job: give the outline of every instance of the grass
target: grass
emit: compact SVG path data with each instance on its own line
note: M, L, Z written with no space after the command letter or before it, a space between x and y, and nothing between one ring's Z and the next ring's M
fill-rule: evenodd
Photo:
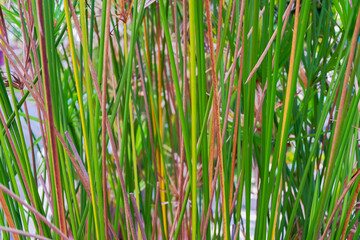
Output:
M359 60L360 2L344 0L253 0L198 1L188 0L105 0L63 0L53 1L31 0L0 0L0 49L4 56L0 60L0 239L276 239L358 239L360 234L359 219L360 166L359 133Z

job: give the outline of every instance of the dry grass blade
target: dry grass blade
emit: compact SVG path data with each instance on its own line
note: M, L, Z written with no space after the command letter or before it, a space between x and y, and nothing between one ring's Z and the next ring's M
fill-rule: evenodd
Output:
M102 172L103 180L102 178L103 202L104 215L105 231L105 239L107 240L109 239L108 230L107 232L108 226L108 218L107 195L107 187L106 154L107 150L106 145L106 105L107 83L107 69L108 53L110 29L110 22L111 4L111 0L108 0L106 6L106 15L105 32L104 60L103 64L102 87L102 97L101 101L102 117L102 147L103 145L102 152Z
M4 185L0 184L0 189L5 193L18 202L27 208L33 213L42 221L48 225L50 227L64 239L68 240L68 238L64 232L63 232L53 224L50 222L34 208L26 203L22 200L15 194L5 187Z
M235 125L233 143L232 153L231 174L231 179L234 179L235 163L236 152L237 146L239 122L240 112L240 100L242 81L243 67L244 51L242 46L240 55L241 53L240 67L237 91L236 110ZM241 10L239 28L238 30L240 33L241 29L240 25L242 24L242 20L244 12L245 4L245 0L243 0L241 4ZM232 202L233 190L233 183L230 184L229 204L233 203ZM242 37L242 41L244 44L244 32L243 30ZM238 186L240 186L240 182L238 182Z
M0 205L2 208L4 212L7 222L9 225L11 229L15 229L15 225L10 212L9 210L6 202L2 191L0 191ZM13 236L15 240L20 240L19 235L13 232Z
M140 228L141 232L142 239L147 239L146 236L144 228L144 223L140 215L137 205L135 197L133 193L130 193L130 198L133 206L135 210L135 213L136 219Z
M84 186L88 196L91 198L90 196L91 196L90 188L89 177L84 166L82 164L79 166L80 163L82 163L82 161L79 155L71 138L68 132L65 132L65 134L71 148L75 155L76 159L74 158L70 152L69 150L68 155L69 156L72 162L74 167L80 178L80 179ZM58 134L59 139L61 143L65 146L66 146L65 142L62 141L59 136L61 134Z
M217 179L220 167L220 161L218 161L215 170L214 181L212 181L211 189L210 198L209 204L208 211L206 214L205 222L204 223L202 229L202 240L204 240L206 237L206 233L208 225L209 219L210 219L211 207L215 191L215 189L216 179Z
M360 184L358 184L356 188L355 192L352 199L351 200L351 204L350 202L349 208L346 214L346 218L342 232L342 240L344 240L346 236L345 236L347 228L351 215L351 213L353 209L353 207L357 199L360 189Z
M61 183L60 169L57 150L55 130L54 115L52 106L52 102L50 90L50 80L48 66L48 61L46 53L45 36L44 29L43 8L42 1L37 0L37 7L40 29L40 43L41 55L43 70L43 76L45 96L46 100L47 114L48 126L50 146L51 147L52 161L55 176L56 200L58 202L57 206L59 215L59 222L61 231L66 234L67 230L65 219L65 214L63 202L63 193Z
M16 161L19 167L21 176L24 179L26 179L25 174L23 169L18 155L16 151L14 143L12 140L9 129L7 128L5 120L2 112L0 110L0 118L2 123L5 128L6 134L9 140L10 145L13 152L14 152ZM25 187L26 190L29 195L31 204L32 206L36 206L33 198L31 194L30 188L28 182L26 181L24 181ZM37 221L41 230L41 227L39 223L39 222L38 218Z
M215 59L215 55L213 43L211 18L210 9L210 4L209 0L205 0L205 5L207 18L207 22L210 46L211 68L212 83L214 89L214 93L213 112L214 110L213 120L215 123L215 128L213 134L217 134L217 139L218 159L220 170L220 184L222 203L222 209L224 216L227 210L226 206L225 196L224 177L223 159L222 152L222 140L220 124L219 107L219 100L217 86L216 66ZM223 230L227 229L228 225L226 216L223 220ZM226 240L229 238L225 232L224 236ZM212 152L214 148L214 145L210 146ZM210 183L212 183L213 179L210 179ZM212 140L212 145L214 142ZM210 153L210 158L212 155ZM216 180L214 178L214 183ZM220 4L222 5L222 1ZM211 191L213 190L211 187ZM221 20L221 14L220 17Z
M11 232L13 234L14 238L15 239L19 239L18 235L21 235L29 237L36 239L43 240L51 240L50 238L44 237L39 235L33 234L23 231L10 227L11 228L0 226L0 231L7 232Z
M357 170L353 175L351 179L344 189L343 193L341 195L338 199L334 208L333 211L328 219L327 218L328 222L324 230L324 232L320 239L323 240L324 240L329 229L333 219L344 198L360 174L360 170Z
M360 8L359 8L357 16L356 24L354 29L353 36L351 43L351 47L347 62L346 70L341 93L340 103L338 111L338 117L333 137L331 149L332 149L329 160L329 165L331 166L335 156L336 156L336 146L338 142L338 137L341 126L341 124L344 118L344 108L345 100L347 92L347 88L349 81L351 68L353 59L355 54L355 50L359 33L360 27ZM331 170L329 167L326 175L326 179L329 179L328 181L330 181L329 176Z

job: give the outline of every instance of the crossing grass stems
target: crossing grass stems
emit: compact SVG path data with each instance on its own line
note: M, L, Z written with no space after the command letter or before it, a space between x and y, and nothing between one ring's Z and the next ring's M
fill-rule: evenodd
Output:
M360 2L335 0L273 0L265 1L235 0L175 1L165 0L100 1L70 0L47 1L39 0L7 0L0 3L0 48L4 58L0 79L0 238L5 239L221 239L358 239L360 234L359 219L359 120L359 58Z

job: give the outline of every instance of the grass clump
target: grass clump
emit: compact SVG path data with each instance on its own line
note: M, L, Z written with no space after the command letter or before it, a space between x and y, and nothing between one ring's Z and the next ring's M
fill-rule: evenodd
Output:
M53 1L31 0L0 0L0 120L0 239L287 239L359 239L360 152L358 143L359 129L359 55L360 1L334 0L227 0L223 1L165 0L63 0Z

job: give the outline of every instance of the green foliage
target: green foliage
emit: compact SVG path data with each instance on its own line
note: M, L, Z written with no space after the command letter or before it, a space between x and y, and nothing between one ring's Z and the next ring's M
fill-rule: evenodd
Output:
M360 232L359 219L360 164L359 137L359 57L360 2L355 0L282 0L276 1L244 0L206 1L184 0L102 0L63 0L53 1L31 0L1 0L0 25L0 49L4 56L0 79L0 239L223 239L359 239Z

